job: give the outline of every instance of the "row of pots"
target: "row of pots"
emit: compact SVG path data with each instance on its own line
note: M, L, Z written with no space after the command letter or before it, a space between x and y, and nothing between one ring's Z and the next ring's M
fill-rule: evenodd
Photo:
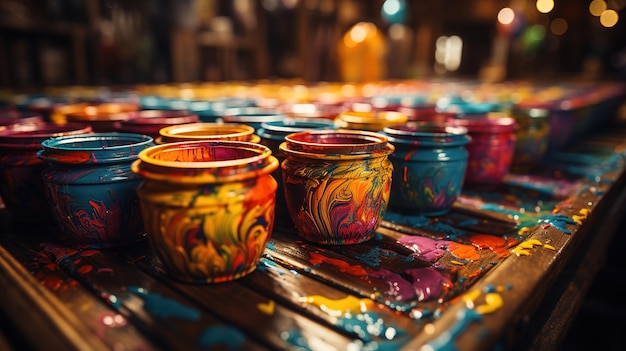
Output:
M139 241L146 232L153 249L174 277L187 281L217 282L235 279L253 271L272 233L276 210L285 208L299 235L306 240L331 245L355 244L371 239L389 207L399 212L411 214L440 215L450 210L474 166L477 179L492 185L500 182L510 166L514 149L516 123L511 117L470 121L406 122L387 126L378 131L337 127L336 120L309 120L303 125L292 119L262 123L258 128L242 123L203 123L177 124L161 128L158 137L128 132L95 132L91 125L68 122L62 124L34 123L5 126L0 132L1 197L15 217L27 221L49 214L72 244L81 247L108 247ZM479 164L472 165L472 153L476 153ZM388 113L373 115L385 121ZM225 135L227 140L209 140Z

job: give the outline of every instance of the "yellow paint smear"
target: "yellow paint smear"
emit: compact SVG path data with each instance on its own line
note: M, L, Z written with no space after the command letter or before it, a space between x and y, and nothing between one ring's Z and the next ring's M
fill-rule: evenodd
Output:
M485 295L485 304L477 306L475 309L476 312L480 314L486 314L491 313L499 309L503 304L503 300L499 293L489 293Z
M342 299L334 300L318 295L314 295L300 298L300 302L306 302L317 306L324 311L330 314L338 316L351 312L356 313L365 312L375 304L372 300L364 298L360 298L350 295Z
M275 308L275 304L274 300L270 300L266 303L261 303L257 304L257 308L263 313L267 315L273 315L274 313Z

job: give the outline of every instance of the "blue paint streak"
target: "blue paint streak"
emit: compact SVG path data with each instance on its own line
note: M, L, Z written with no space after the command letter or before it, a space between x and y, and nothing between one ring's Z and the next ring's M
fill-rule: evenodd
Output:
M482 316L473 310L469 309L462 309L456 314L457 322L452 327L445 331L429 343L433 350L450 351L455 351L458 349L454 343L455 339L463 333L468 327L472 323L482 320Z
M385 215L384 219L395 224L407 226L413 228L422 228L427 227L430 223L430 219L427 217L419 215L404 215L396 213L392 211L388 210Z
M371 267L377 268L381 266L381 257L399 257L405 262L410 262L415 260L415 258L411 256L401 256L396 253L392 251L386 250L379 247L376 247L367 252L361 255L357 255L355 258L361 262Z
M241 349L246 337L242 332L232 327L220 326L211 326L203 331L200 336L198 342L200 346L212 349L218 346L222 346L229 350L237 350Z
M297 330L292 330L287 332L288 331L281 333L281 338L285 341L291 344L296 347L299 351L312 351L303 335Z
M538 221L540 222L547 223L556 228L567 234L572 234L566 227L567 224L576 224L576 221L566 216L561 214L549 216L543 218Z
M144 308L153 315L160 318L168 318L175 317L191 321L198 321L200 318L200 312L192 308L182 305L177 301L163 296L157 293L151 293L144 289L139 287L128 287L127 290L142 298L144 302Z

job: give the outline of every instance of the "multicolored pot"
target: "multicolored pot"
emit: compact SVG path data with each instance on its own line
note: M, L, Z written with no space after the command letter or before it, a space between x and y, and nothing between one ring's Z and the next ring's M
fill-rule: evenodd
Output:
M197 114L191 113L185 110L142 110L137 112L135 117L125 120L118 121L114 125L116 131L120 132L142 134L150 135L155 140L160 136L159 131L163 128L175 125L194 123L199 122L199 118Z
M162 144L142 151L139 156L139 160L133 163L132 170L144 179L138 190L143 216L151 246L173 278L188 282L213 283L228 281L242 277L254 271L264 251L272 233L275 215L275 199L277 184L271 174L278 166L278 161L266 146L248 142L226 141L192 141Z
M10 110L4 111L0 110L0 126L5 126L13 124L43 124L44 120L43 116L39 113L35 112Z
M92 127L94 132L101 133L116 132L116 123L134 118L139 108L136 104L125 103L105 102L107 103L88 104L81 110L70 112L66 114L65 118L70 122L89 123Z
M461 193L468 160L468 153L465 147L470 141L465 127L457 127L449 126L443 123L423 122L410 122L403 126L385 128L383 132L395 147L390 159L394 166L393 179L390 201L390 208L397 212L414 215L438 216L447 213Z
M279 163L283 162L286 156L280 149L280 144L285 141L286 136L294 133L312 130L335 129L333 121L328 119L316 118L288 118L283 120L263 123L257 133L261 138L260 143L270 148L274 156L278 159ZM278 183L277 198L277 207L286 210L282 177L282 170L279 168L272 174Z
M255 132L254 128L248 125L239 123L197 122L199 123L192 123L179 125L175 125L162 128L159 132L160 136L156 139L156 143L160 144L176 142L193 141L241 141L259 143L261 139Z
M85 135L67 136L47 139L41 143L43 149L37 154L46 164L43 173L45 193L55 221L67 240L69 246L99 248L119 246L137 242L145 235L137 192L141 178L130 170L131 163L137 159L139 152L154 145L152 138L146 135L127 133L94 133Z
M502 183L505 176L509 173L514 155L517 124L514 118L507 117L493 118L479 117L474 118L461 118L451 119L446 122L458 126L462 126L466 128L471 139L470 143L466 146L469 153L468 164L465 179L464 186L479 188L492 188Z
M390 111L369 111L365 112L357 111L349 111L339 114L335 120L335 125L339 128L377 132L381 132L386 127L401 125L407 122L408 118L407 115L398 112Z
M298 233L302 238L316 243L338 245L356 244L372 239L387 209L391 187L393 166L387 157L394 151L394 146L389 143L384 135L366 131L340 130L316 130L289 134L280 146L280 150L287 156L282 165L285 197L288 211Z
M41 148L41 143L48 138L89 133L93 132L92 128L87 124L68 123L64 125L59 125L48 122L32 124L14 124L0 128L0 193L6 207L16 220L24 222L52 222L52 217L44 193L44 187L42 179L43 161L37 157L37 153Z
M514 155L511 168L512 172L521 173L530 171L541 162L548 149L550 134L549 109L542 109L533 108L529 109L516 109L511 111L511 115L516 121L519 127L516 132L516 139Z
M246 124L252 127L256 130L260 128L262 123L266 122L281 121L285 119L286 114L277 109L272 108L250 107L241 107L239 108L231 108L224 111L224 116L221 118L223 122L228 123Z

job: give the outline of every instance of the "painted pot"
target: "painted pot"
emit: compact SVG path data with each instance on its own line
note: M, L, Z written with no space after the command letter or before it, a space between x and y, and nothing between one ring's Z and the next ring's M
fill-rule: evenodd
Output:
M518 127L516 134L516 138L514 156L511 167L511 171L518 173L529 172L541 162L548 149L550 132L549 114L549 110L532 108L533 109L517 109L511 111L511 116L516 120Z
M309 241L322 244L343 245L360 243L371 239L383 218L388 206L391 187L393 166L387 157L394 151L394 146L389 143L384 135L366 131L340 130L316 130L289 134L280 146L280 150L285 153L286 158L281 164L285 198L289 214L300 237Z
M256 131L260 128L262 123L266 122L281 121L288 117L285 114L277 109L256 107L243 107L239 108L231 108L224 111L224 115L221 120L226 123L230 123L245 124L253 127Z
M145 235L137 192L141 178L131 171L131 163L137 159L139 152L154 145L152 138L146 135L127 133L94 133L85 135L67 136L47 139L41 143L43 149L37 154L46 164L43 173L45 194L53 214L53 218L70 246L98 248L114 247L138 242Z
M465 147L470 141L466 128L450 126L443 123L425 122L411 122L402 126L385 128L383 133L388 136L390 142L396 147L390 158L394 168L390 202L390 208L396 212L414 215L439 216L448 212L461 193L468 161L468 153Z
M249 125L236 123L201 122L178 125L175 125L162 128L159 132L159 136L156 141L157 144L190 141L241 141L259 143L261 139L255 132L255 129Z
M280 144L285 141L285 137L290 134L311 130L331 129L335 129L333 121L328 119L314 118L288 118L283 120L263 123L257 133L261 139L260 143L270 148L274 156L278 159L279 163L282 163L286 157L284 153L280 150ZM282 170L279 168L272 174L278 183L277 198L277 207L286 210L286 206L282 181Z
M464 186L479 188L491 188L501 184L504 178L510 171L514 154L517 124L514 118L506 117L494 118L479 117L475 118L461 118L451 119L446 122L453 125L466 127L471 140L466 147L469 154Z
M335 125L339 128L377 132L381 132L386 127L401 125L407 122L408 117L404 114L393 111L349 111L339 114L335 120Z
M44 122L44 118L40 113L27 111L19 111L9 110L7 111L0 111L0 126L5 126L13 124L41 124Z
M248 142L226 141L192 141L162 144L141 152L138 160L132 166L132 170L144 179L138 190L143 216L151 247L173 277L182 281L216 283L240 278L254 271L272 234L275 215L275 199L277 184L271 174L278 166L278 161L266 146Z
M43 163L37 156L37 152L41 149L41 143L48 138L89 133L93 132L91 126L84 124L70 123L59 125L48 122L40 124L14 124L0 128L0 193L6 207L16 220L24 222L52 222L52 217L44 193L44 187L42 179Z
M128 119L119 121L114 124L116 131L120 132L142 134L150 135L155 140L160 136L159 131L163 128L175 125L194 123L199 122L199 116L184 110L142 110L137 112L135 117Z
M72 122L89 123L92 127L94 132L101 133L116 132L116 123L136 117L136 113L138 110L138 105L134 104L126 103L104 102L104 103L88 104L81 110L70 112L65 115L67 121Z

